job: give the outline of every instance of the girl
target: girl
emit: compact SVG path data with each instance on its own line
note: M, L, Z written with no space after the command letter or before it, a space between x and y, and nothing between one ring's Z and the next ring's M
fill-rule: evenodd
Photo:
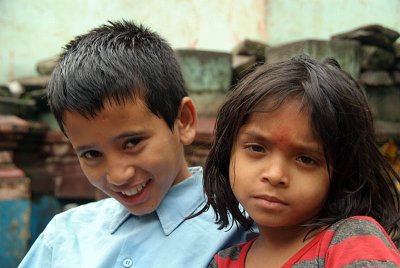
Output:
M362 267L366 266L383 267L398 267L400 263L400 254L393 241L399 243L399 195L394 182L400 179L379 151L375 141L372 117L363 91L354 79L342 70L335 60L320 62L305 56L300 56L291 60L274 64L260 66L238 84L218 113L215 132L216 137L206 162L204 188L209 201L203 211L211 207L215 210L217 223L223 228L233 224L231 219L249 229L255 221L261 234L248 242L227 249L216 254L209 267Z

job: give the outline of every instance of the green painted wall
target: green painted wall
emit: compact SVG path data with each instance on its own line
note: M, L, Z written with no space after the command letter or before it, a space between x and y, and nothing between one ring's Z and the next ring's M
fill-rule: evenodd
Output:
M266 33L266 38L270 44L277 44L311 38L328 39L334 34L351 30L358 27L369 24L380 24L384 26L400 32L400 0L266 0L266 11L265 15Z
M348 30L365 24L378 23L400 32L400 0L244 0L99 0L0 0L0 85L19 77L36 75L36 65L38 61L49 58L59 53L62 47L73 37L110 20L123 19L131 19L141 22L158 32L168 40L174 48L189 48L229 52L237 43L246 38L262 41L272 45L308 38L329 38L332 34Z

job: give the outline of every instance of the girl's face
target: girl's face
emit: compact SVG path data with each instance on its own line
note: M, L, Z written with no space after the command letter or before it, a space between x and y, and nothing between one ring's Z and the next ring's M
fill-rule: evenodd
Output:
M321 144L314 136L311 129L309 112L305 109L301 110L300 102L294 99L284 103L276 110L269 112L255 112L250 115L248 120L240 129L231 154L229 173L231 187L235 196L256 223L262 228L288 227L309 222L312 217L321 209L327 195L329 187L329 176L326 161ZM264 101L256 108L268 107L269 102Z

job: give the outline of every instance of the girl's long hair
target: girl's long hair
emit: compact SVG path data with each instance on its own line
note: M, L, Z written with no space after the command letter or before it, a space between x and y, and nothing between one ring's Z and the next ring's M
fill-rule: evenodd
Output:
M339 64L333 59L320 62L303 55L289 60L278 63L261 65L239 82L220 109L216 121L214 142L206 160L204 178L204 189L209 201L202 211L208 210L211 206L215 211L216 221L222 228L230 226L235 222L249 229L252 225L252 220L247 216L233 194L229 182L229 167L231 152L239 130L259 103L265 99L273 99L278 105L290 97L299 98L310 112L312 131L322 144L325 156L331 168L330 189L323 207L309 226L314 229L330 225L342 219L357 215L366 215L375 218L393 238L396 243L399 238L399 194L394 181L400 181L399 176L377 148L372 117L365 93L356 81L340 68Z

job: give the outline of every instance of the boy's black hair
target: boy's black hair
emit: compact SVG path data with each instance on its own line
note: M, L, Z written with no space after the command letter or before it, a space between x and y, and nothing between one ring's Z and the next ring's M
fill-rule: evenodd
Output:
M232 224L229 214L232 214L234 220L247 228L251 228L252 220L245 216L231 189L229 182L229 166L231 153L240 127L244 125L249 115L254 112L257 105L266 98L277 102L273 108L277 108L288 98L298 98L311 115L311 128L316 138L321 142L328 165L328 169L331 173L329 192L325 203L310 226L314 229L332 224L342 219L356 215L367 215L375 218L397 241L399 232L399 195L394 180L400 181L399 177L380 152L376 143L372 117L364 91L354 79L340 68L339 64L333 59L320 62L304 55L279 63L262 65L239 82L218 112L215 130L215 140L206 160L204 186L208 201L202 211L207 210L210 206L216 210L216 221L222 228Z
M86 34L77 37L68 44L51 76L48 86L48 101L51 109L60 126L61 130L65 132L63 122L65 112L76 112L88 118L94 118L98 112L102 110L106 101L122 104L130 100L142 100L152 113L165 120L168 125L172 130L183 97L188 95L184 85L182 74L174 51L168 43L160 36L141 25L137 25L132 22L124 20L120 22L110 22L92 30Z

